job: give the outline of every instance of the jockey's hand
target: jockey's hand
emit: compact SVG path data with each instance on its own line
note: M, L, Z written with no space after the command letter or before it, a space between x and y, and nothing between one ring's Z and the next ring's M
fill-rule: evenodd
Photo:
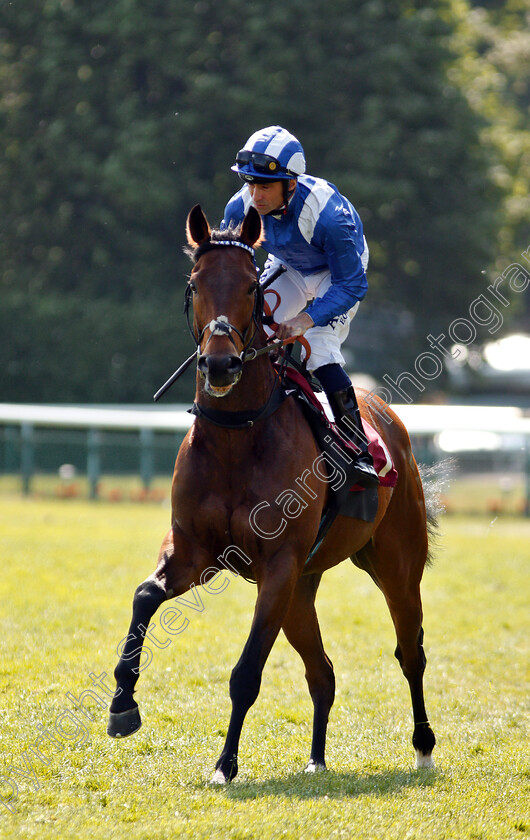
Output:
M296 316L280 324L275 334L275 339L282 340L294 337L303 336L307 330L314 326L314 322L309 314L304 311Z

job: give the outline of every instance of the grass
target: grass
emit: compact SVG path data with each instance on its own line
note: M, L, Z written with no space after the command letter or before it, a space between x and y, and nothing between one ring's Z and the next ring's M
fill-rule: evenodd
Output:
M117 643L127 632L133 590L152 568L170 513L165 505L25 499L6 494L0 505L0 550L3 568L0 593L3 652L0 667L0 834L0 838L159 840L176 837L250 840L275 838L389 838L397 840L509 840L530 833L526 718L528 698L528 635L527 606L530 521L518 518L445 517L441 552L424 579L427 710L438 738L435 771L414 771L409 690L393 657L394 637L386 605L369 578L346 562L325 575L318 601L323 636L337 675L337 696L330 720L327 773L308 777L302 771L310 752L311 707L299 658L280 636L266 665L261 693L244 726L240 752L240 775L228 788L212 789L207 784L223 743L229 716L228 678L246 639L255 595L253 586L235 579L221 595L204 594L202 613L184 607L190 625L163 650L152 645L152 661L140 677L138 696L145 726L133 738L116 742L105 736L106 709L95 703L89 706L93 721L78 713L82 726L64 711L75 709L65 695L94 690L89 674L108 675L103 684L110 687ZM56 745L44 740L40 746L47 765L28 751L43 729L55 734ZM12 768L24 769L24 754L32 759L35 776L17 774ZM95 690L104 705L104 688Z
M517 515L525 512L527 491L525 476L521 473L506 472L478 474L461 474L449 482L447 493L443 499L447 513L466 514Z

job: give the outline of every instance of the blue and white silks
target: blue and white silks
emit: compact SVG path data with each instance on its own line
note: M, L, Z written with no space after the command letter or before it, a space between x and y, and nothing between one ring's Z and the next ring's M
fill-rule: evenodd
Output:
M312 302L306 310L317 326L322 326L347 312L365 296L367 288L366 271L368 260L368 250L360 217L351 203L329 181L302 174L297 180L297 187L285 215L268 215L262 217L265 236L262 246L282 263L298 272L304 277L325 271L329 273L330 285L323 294ZM241 223L252 202L247 184L228 202L222 224L223 228Z

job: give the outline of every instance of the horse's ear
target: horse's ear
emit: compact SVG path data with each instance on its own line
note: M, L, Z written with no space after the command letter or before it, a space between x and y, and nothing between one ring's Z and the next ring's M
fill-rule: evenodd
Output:
M210 228L207 220L199 204L196 204L188 214L186 230L188 244L192 247L197 247L210 239Z
M260 242L262 235L262 227L261 218L256 209L251 205L241 225L240 239L242 242L250 246L254 246Z

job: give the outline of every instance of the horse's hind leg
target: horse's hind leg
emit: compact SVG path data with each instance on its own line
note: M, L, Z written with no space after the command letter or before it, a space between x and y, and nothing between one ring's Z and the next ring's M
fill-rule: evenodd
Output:
M282 626L287 639L300 655L306 668L306 678L314 708L311 755L305 772L314 772L325 768L325 749L326 735L329 713L334 701L335 689L335 681L333 667L324 650L314 603L320 579L320 575L310 575L300 578L294 591L290 607Z
M394 624L397 640L395 655L408 682L411 695L414 725L412 742L416 752L416 768L433 767L432 752L436 739L429 723L425 707L423 687L423 677L426 661L423 645L422 610L420 591L420 583L424 562L413 563L411 559L414 555L425 558L427 546L411 547L398 547L400 538L397 531L386 540L380 539L376 545L372 541L353 559L356 564L368 572L383 592Z
M426 664L426 659L423 647L423 636L421 602L419 588L417 592L410 598L409 603L397 607L387 600L396 631L397 641L395 655L409 684L413 709L414 729L412 740L413 745L416 751L416 768L433 767L432 753L435 743L435 737L428 720L425 706L423 688L423 676Z

